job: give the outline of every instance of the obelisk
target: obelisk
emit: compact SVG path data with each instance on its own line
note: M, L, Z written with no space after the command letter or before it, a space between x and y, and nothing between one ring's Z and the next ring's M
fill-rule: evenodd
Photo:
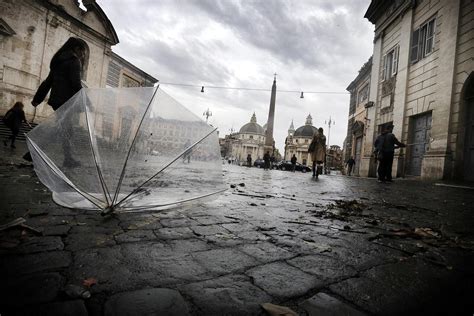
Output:
M275 73L272 88L270 104L268 119L267 124L265 144L264 148L264 152L265 154L268 150L272 155L274 152L274 141L273 137L274 117L275 110L276 92L276 75Z

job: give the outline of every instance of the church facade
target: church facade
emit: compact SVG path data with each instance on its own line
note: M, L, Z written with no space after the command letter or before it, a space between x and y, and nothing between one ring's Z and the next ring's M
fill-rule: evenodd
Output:
M66 41L70 37L79 37L85 40L88 46L82 79L91 87L105 87L111 52L111 47L119 42L117 35L110 21L98 4L94 1L83 1L85 8L80 8L78 1L66 0L2 0L0 4L0 10L3 14L0 20L0 41L2 48L0 63L0 111L5 112L15 101L22 101L25 105L25 111L28 119L32 119L34 108L29 105L38 86L47 76L49 72L49 63L53 55ZM36 120L40 121L52 113L50 106L40 105L37 109Z
M87 86L93 88L116 87L154 86L157 80L110 50L119 42L118 37L110 21L99 5L93 0L83 1L84 7L81 7L77 1L69 0L2 0L0 4L2 15L0 19L0 44L2 48L0 62L0 113L4 113L17 101L24 102L28 121L35 117L35 122L40 122L52 113L52 109L44 103L36 108L36 114L30 103L39 85L48 75L50 61L55 52L64 44L69 37L79 37L87 43L87 49L82 78Z
M224 156L227 159L235 161L240 164L245 164L248 154L252 156L252 161L263 158L265 143L265 129L257 123L257 119L255 113L254 113L251 118L249 123L247 123L240 128L239 132L227 135L222 142L223 146L226 146Z
M312 125L312 118L310 114L309 114L304 125L294 130L293 120L288 131L288 135L285 141L284 157L283 159L289 161L294 154L298 162L308 166L312 166L312 161L311 156L308 152L308 149L314 134L318 129Z

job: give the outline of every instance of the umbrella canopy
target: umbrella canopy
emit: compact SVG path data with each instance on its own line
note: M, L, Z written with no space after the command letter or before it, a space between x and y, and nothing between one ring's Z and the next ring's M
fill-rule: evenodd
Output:
M223 191L222 168L217 131L157 87L132 88L82 89L45 121L27 134L27 141L38 177L53 193L53 198L56 203L69 208L98 210L104 213L161 209L212 196Z

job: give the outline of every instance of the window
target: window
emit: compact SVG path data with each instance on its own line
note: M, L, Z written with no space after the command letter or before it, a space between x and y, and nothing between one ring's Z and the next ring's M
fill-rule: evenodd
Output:
M413 32L412 37L411 48L411 52L410 60L412 64L423 58L429 55L433 52L434 48L434 44L435 24L436 18L431 19L423 24Z
M368 100L369 85L367 83L364 87L359 90L358 95L358 104L360 104L367 100Z
M393 48L386 54L383 57L382 79L382 81L383 81L387 80L396 75L398 68L398 63L399 47L398 45Z
M249 139L253 139L253 135L251 135L250 134Z

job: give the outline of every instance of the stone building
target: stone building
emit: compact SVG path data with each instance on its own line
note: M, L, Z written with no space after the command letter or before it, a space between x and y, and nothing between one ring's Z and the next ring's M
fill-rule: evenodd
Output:
M106 84L107 87L151 87L158 82L158 80L129 62L112 51L110 55L110 60L108 68Z
M225 137L222 143L226 147L220 150L226 153L225 158L231 159L241 163L246 163L247 154L251 154L252 162L259 158L263 158L265 143L265 131L263 127L257 123L257 119L255 113L254 113L251 118L249 123L247 123L241 127L238 133L234 133Z
M327 149L326 158L326 168L328 168L331 170L341 170L343 166L344 163L342 157L343 159L343 153L341 147L337 145L332 145Z
M344 145L344 160L346 161L352 156L356 162L353 169L353 175L359 175L359 167L361 160L361 158L364 154L363 146L366 133L367 126L371 124L367 117L368 110L374 103L369 101L370 82L372 62L372 57L361 68L357 76L346 89L346 90L350 92L350 99L348 125L347 135ZM365 148L370 152L372 148Z
M49 72L49 64L53 55L64 43L71 36L79 37L85 40L88 46L84 68L83 79L89 87L105 87L106 83L112 45L118 44L118 37L110 21L97 3L93 0L83 1L85 10L80 7L78 2L73 0L1 0L0 5L0 43L1 47L0 70L0 112L4 112L8 108L16 101L21 101L28 105L38 86L47 76ZM51 108L43 104L37 108L36 121L40 121L51 114ZM25 106L27 117L31 119L34 108L30 106Z
M474 2L470 0L402 0L398 1L380 0L373 0L364 16L375 25L373 59L369 91L369 102L373 102L374 106L368 108L367 117L370 124L366 129L359 174L368 176L375 163L371 157L371 150L375 138L385 124L394 124L394 133L398 139L408 144L407 148L397 151L393 166L393 173L398 176L411 175L427 179L455 178L459 179L474 180L474 106L473 102L474 88Z
M298 162L308 166L312 166L311 156L308 152L308 149L314 134L318 129L312 125L312 118L310 114L309 114L304 125L294 130L293 120L288 131L288 135L285 141L284 160L291 160L291 158L295 153Z

